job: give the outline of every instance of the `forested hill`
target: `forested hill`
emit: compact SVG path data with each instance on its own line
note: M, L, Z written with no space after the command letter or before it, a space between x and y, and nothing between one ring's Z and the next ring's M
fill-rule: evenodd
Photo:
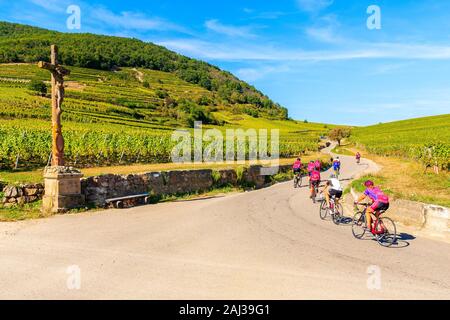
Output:
M63 65L105 70L115 70L121 67L131 67L142 68L173 73L183 80L200 86L212 92L223 105L240 105L243 112L251 115L277 119L287 119L287 109L274 102L252 86L238 79L230 73L204 62L180 55L161 46L135 39L90 34L70 33L63 33L30 26L5 22L0 22L0 63L12 63L44 61L49 61L49 44L55 44L59 46L59 61Z

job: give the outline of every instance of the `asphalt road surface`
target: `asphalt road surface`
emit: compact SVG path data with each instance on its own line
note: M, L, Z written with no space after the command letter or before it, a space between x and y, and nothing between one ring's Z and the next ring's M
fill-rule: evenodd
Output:
M203 200L172 202L120 210L109 210L84 214L59 216L40 220L0 224L0 298L49 299L324 299L450 299L450 244L418 237L401 230L401 240L396 248L385 248L370 240L357 240L352 236L350 224L337 226L330 221L322 221L319 216L319 207L309 199L307 188L294 189L291 181L260 190ZM343 161L342 179L347 179L365 167L355 165L353 158L341 157Z

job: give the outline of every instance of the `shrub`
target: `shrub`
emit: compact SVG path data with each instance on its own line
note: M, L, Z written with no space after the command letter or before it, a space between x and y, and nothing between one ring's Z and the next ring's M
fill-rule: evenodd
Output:
M47 93L47 86L43 81L37 80L33 80L29 83L28 88L28 89L38 95L45 96Z

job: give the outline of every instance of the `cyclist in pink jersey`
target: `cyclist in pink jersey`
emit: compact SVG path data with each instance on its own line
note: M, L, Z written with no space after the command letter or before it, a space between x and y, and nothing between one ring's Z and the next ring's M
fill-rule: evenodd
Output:
M307 170L310 177L311 175L311 173L314 169L315 171L315 165L314 161L310 161L307 167Z
M314 168L311 172L310 175L310 198L314 198L315 196L315 187L316 189L319 187L321 179L320 171L319 171Z
M296 174L298 174L301 172L302 164L302 163L300 158L297 158L292 167L293 169L294 176Z
M366 213L366 218L367 228L370 229L371 227L371 213L382 211L386 211L389 207L389 197L383 193L383 191L379 188L374 186L373 181L367 180L364 184L366 188L365 192L361 195L355 203L359 203L360 202L368 197L372 202L371 206L367 208Z
M315 168L320 171L321 167L321 162L318 160L316 160L314 164L315 164Z

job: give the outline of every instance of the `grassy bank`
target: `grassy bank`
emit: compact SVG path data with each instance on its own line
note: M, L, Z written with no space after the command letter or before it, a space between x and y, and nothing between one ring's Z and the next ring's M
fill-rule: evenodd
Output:
M423 166L416 162L394 157L385 157L369 153L364 150L359 150L363 157L373 160L382 167L381 171L375 175L369 175L353 181L351 185L355 190L361 192L363 189L363 182L369 178L375 180L373 181L394 198L416 201L450 207L450 172L441 170L440 174L436 174L429 170L425 173ZM349 144L344 147L354 154L357 150Z

